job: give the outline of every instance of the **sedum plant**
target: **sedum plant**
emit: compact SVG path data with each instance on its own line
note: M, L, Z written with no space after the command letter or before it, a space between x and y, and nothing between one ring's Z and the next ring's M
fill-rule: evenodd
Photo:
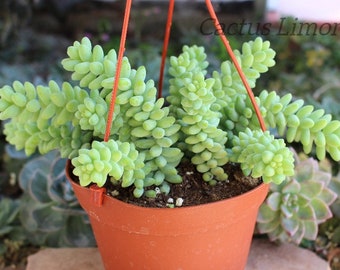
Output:
M172 185L183 181L175 168L184 160L190 160L202 175L204 181L213 185L220 181L228 181L228 173L223 167L229 162L240 163L245 176L261 177L265 183L281 184L286 178L294 175L294 158L286 143L297 142L301 143L305 152L310 153L314 148L319 159L323 159L328 152L335 160L340 160L340 123L322 110L314 110L312 106L304 105L303 100L294 100L290 94L280 97L274 92L263 91L256 100L267 126L276 129L281 138L276 138L267 131L262 131L250 100L234 65L229 61L222 62L220 69L207 74L208 62L203 46L184 46L181 55L170 57L169 97L157 99L155 81L146 79L145 67L132 68L127 57L123 58L111 128L109 137L105 139L106 120L113 96L111 91L117 64L117 53L112 49L106 55L98 44L93 46L87 37L67 48L67 57L62 62L64 69L72 73L73 84L66 82L60 85L51 80L46 86L17 81L0 89L0 120L7 120L4 131L7 140L19 149L24 149L28 156L36 152L46 153L59 148L62 157L71 159L74 168L73 173L78 176L81 185L86 186L92 183L103 186L108 182L125 187L133 187L134 196L139 197L157 190L168 193ZM235 50L235 55L251 87L255 86L256 80L274 64L275 53L268 41L257 39L244 43L240 51Z
M319 163L315 159L300 155L295 157L296 163L294 176L289 177L287 180L279 185L271 184L269 193L265 201L260 207L257 222L257 229L259 233L266 233L272 241L288 241L300 244L303 239L308 240L315 240L317 236L319 224L323 223L328 219L332 217L332 212L330 206L337 198L337 194L331 189L330 184L332 176L330 172L325 171L319 167Z

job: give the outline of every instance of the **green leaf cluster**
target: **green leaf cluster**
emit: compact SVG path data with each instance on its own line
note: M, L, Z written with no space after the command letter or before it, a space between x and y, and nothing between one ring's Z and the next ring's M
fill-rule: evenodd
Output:
M16 146L17 150L25 149L26 154L30 155L38 151L43 154L47 153L58 148L64 157L69 156L73 156L77 150L87 144L92 139L92 135L85 130L71 127L71 123L77 122L73 115L77 113L78 105L84 103L85 98L89 96L87 92L66 82L60 88L55 81L50 81L47 87L40 85L35 87L32 83L15 81L12 86L6 85L0 89L0 119L3 120L11 119L11 121L5 124L4 133L8 142Z
M327 153L329 153L333 160L340 160L340 123L338 120L334 120L330 114L326 114L324 109L314 109L314 106L310 105L304 105L304 101L301 99L293 100L292 94L287 94L282 97L278 96L275 92L268 92L264 90L261 93L258 98L258 103L259 103L268 127L275 128L278 130L278 135L286 137L287 142L298 142L302 144L304 152L307 154L311 153L314 147L318 159L321 160L325 159Z
M55 149L60 149L62 157L77 158L81 152L84 161L84 152L92 153L99 149L90 150L92 141L103 141L109 107L117 60L116 52L112 49L106 56L99 45L93 47L89 39L83 38L80 42L76 42L66 50L69 57L63 60L62 64L65 69L72 72L72 79L79 82L79 86L72 87L70 83L64 83L61 88L53 81L49 82L48 86L35 86L27 82L23 84L17 81L11 86L5 86L0 89L0 119L4 120L11 119L5 126L5 133L8 141L16 146L17 150L25 149L26 154L30 155L36 152L45 153ZM180 149L172 146L178 139L179 125L175 123L175 118L169 115L169 108L164 107L164 99L156 99L156 89L152 80L146 81L146 71L144 67L132 69L128 60L124 56L118 87L110 139L115 140L118 144L129 143L131 148L135 147L144 167L143 172L144 180L136 179L136 194L142 195L144 187L157 186L167 186L166 182L177 183L182 181L175 168L179 163L183 155ZM84 186L89 183L89 175L96 177L91 181L102 185L106 179L104 175L108 169L107 164L101 178L90 170L86 172L84 168L76 170ZM126 174L131 173L128 166L123 166ZM129 186L124 182L123 186ZM78 161L74 162L80 166Z
M229 140L240 131L244 131L246 127L255 128L252 124L254 117L254 111L246 90L236 69L232 62L227 60L221 63L220 71L212 71L212 77L216 80L213 89L216 100L213 109L222 113L220 123L221 128L227 132ZM269 68L275 65L274 56L275 58L275 51L270 48L270 41L264 41L258 37L253 41L245 42L242 46L242 51L234 50L236 58L246 77L248 83L251 88L255 87L257 79L259 79L261 74L267 72Z
M143 180L145 177L144 171L142 169L144 166L144 156L139 154L134 145L127 142L121 143L120 141L116 141L112 140L105 142L94 141L92 144L90 149L80 149L78 156L72 159L72 163L75 167L73 173L80 177L80 184L85 187L91 183L95 183L101 187L106 183L108 174L111 178L111 181L115 183L120 182L123 187L130 187L134 182L136 187L135 194L143 195Z
M46 86L17 82L0 88L0 120L7 120L4 130L7 140L18 149L24 149L28 156L36 152L46 153L59 148L62 157L70 158L83 186L93 182L101 186L108 180L126 187L134 185L136 198L146 194L153 195L157 186L164 192L169 192L169 185L182 182L176 168L183 158L189 158L209 184L227 180L228 176L222 167L228 162L239 162L245 174L263 178L265 182L280 183L293 174L294 160L283 140L276 139L267 132L261 132L256 114L235 66L228 60L221 63L220 69L208 74L208 63L204 48L196 46L183 46L183 52L177 57L170 57L169 73L172 77L169 81L169 96L165 99L156 97L157 90L153 80L147 80L145 67L132 68L127 57L123 57L120 78L115 78L117 55L114 49L105 54L99 45L93 46L88 38L76 41L67 50L68 57L61 61L64 69L71 72L77 87L65 82L60 86L52 80ZM305 105L302 100L293 100L291 94L280 97L274 92L263 90L256 100L267 127L275 129L288 143L300 141L306 154L315 149L318 158L323 160L328 152L334 160L340 160L340 123L324 112ZM236 58L242 69L250 86L254 87L258 78L275 64L275 52L268 41L257 38L243 44L241 51L235 50ZM109 139L104 143L104 137L114 82L119 79Z
M171 103L170 108L176 116L177 122L181 127L181 134L182 148L193 154L191 160L196 166L198 171L203 174L203 179L213 184L217 180L226 180L228 176L221 167L228 162L227 152L225 147L225 143L227 139L226 133L218 127L219 123L219 113L212 110L211 106L217 100L213 94L212 89L214 82L212 78L205 79L206 69L206 63L203 48L199 48L195 46L191 47L183 47L183 53L177 58L172 56L171 61L170 73L176 77L170 80L170 95L167 100Z
M238 137L235 136L233 140L233 147L230 153L231 161L241 164L241 169L245 175L250 175L255 178L261 177L265 183L271 183L280 184L285 180L287 176L294 176L294 161L293 154L286 145L282 139L276 139L268 131L262 132L262 130L256 130L252 131L248 127L244 132L240 132Z

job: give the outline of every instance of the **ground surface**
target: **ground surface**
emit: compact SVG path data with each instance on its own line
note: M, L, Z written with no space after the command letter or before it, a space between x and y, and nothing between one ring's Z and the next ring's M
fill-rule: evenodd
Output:
M297 247L291 244L285 244L278 246L261 239L255 239L252 244L247 264L245 270L307 270L327 270L327 262L321 259L312 252L308 250ZM85 270L102 270L104 269L98 250L94 248L70 249L61 248L63 249L46 249L41 251L36 254L29 257L28 262L27 270L76 270L80 269Z

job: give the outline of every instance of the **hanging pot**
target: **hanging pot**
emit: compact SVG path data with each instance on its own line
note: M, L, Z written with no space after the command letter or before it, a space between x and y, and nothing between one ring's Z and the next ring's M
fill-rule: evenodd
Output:
M268 185L262 184L256 188L244 194L228 199L217 202L196 206L177 208L150 208L137 206L123 202L112 197L102 193L102 189L82 187L72 180L69 161L66 167L66 174L72 185L75 193L81 205L88 214L103 262L107 270L143 269L156 270L177 270L218 269L239 270L244 269L246 264L259 206L264 200L268 191Z

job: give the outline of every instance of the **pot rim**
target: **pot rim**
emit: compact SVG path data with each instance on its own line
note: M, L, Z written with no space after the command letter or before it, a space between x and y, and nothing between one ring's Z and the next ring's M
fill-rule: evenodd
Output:
M261 184L250 190L246 192L232 197L217 201L197 205L178 207L170 208L162 207L156 208L158 207L147 207L136 205L131 203L125 202L107 194L104 191L103 195L102 193L104 204L107 199L116 201L115 203L122 205L127 206L132 209L134 208L137 209L144 210L148 209L152 210L175 211L181 211L191 209L195 209L197 210L203 208L210 207L214 208L217 206L221 206L225 204L225 201L234 202L236 203L242 200L246 197L254 198L258 196L258 192L261 190L267 194L270 185L262 182ZM74 175L70 174L70 169L71 161L67 160L65 171L66 171L66 175L68 179L73 185L77 186L84 191L87 190L91 192L90 186L82 186L78 183L74 181Z

